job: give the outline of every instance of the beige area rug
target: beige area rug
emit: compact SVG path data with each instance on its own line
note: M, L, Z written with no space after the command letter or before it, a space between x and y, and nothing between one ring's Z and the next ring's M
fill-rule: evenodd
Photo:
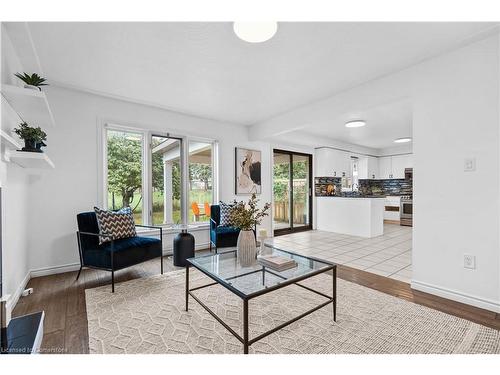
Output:
M495 330L339 279L338 284L338 299L337 322L333 324L331 304L251 345L250 353L496 353L500 353L500 331ZM185 270L116 284L116 292L112 294L109 286L86 290L86 298L90 353L243 353L242 344L190 297L189 312L184 311ZM297 286L290 286L249 301L250 338L295 316L325 299ZM214 286L194 292L234 329L242 334L242 300L220 286ZM332 280L330 275L320 275L304 283L330 294L332 289ZM190 274L192 287L210 282L209 278L194 270ZM260 275L256 279L249 282L260 282Z

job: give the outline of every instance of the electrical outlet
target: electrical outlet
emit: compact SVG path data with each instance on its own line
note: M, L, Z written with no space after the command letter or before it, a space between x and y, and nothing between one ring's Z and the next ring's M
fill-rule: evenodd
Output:
M475 256L466 254L464 254L464 268L471 269L475 269L476 265L475 264Z
M474 158L468 158L464 159L464 171L469 172L475 171L476 169L476 159Z
M29 288L25 289L22 293L22 296L25 297L33 293L33 288Z

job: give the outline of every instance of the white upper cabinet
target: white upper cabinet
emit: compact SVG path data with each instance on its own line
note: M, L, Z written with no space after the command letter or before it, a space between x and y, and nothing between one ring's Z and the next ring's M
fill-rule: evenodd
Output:
M368 157L360 157L358 161L358 178L361 179L367 179L369 174L368 169Z
M388 179L392 178L392 157L388 156L386 157L380 157L379 160L379 178L382 179Z
M379 175L379 167L378 158L374 157L368 157L368 174L367 178L370 179L375 179L380 178Z
M315 150L315 159L314 157L315 165L315 176L321 177L323 176L327 177L326 176L330 177L333 176L333 173L329 167L329 163L327 162L329 154L329 149L324 148L320 148Z
M345 176L350 176L351 174L351 153L333 149L325 148L320 148L315 151L315 167L316 165L315 174L316 176L341 177L345 174Z
M405 178L405 168L413 168L413 159L411 154L405 155L377 157L357 155L358 154L327 148L321 148L316 150L315 155L315 176L338 177L352 177L351 164L351 156L358 156L359 179L400 179Z
M379 171L380 179L401 179L405 178L405 168L413 168L413 159L411 154L409 155L403 155L380 157L379 160Z
M396 156L392 156L392 170L393 178L400 179L406 178L405 177L405 169L408 168L412 168L413 166L412 160L412 155L400 155Z
M378 160L376 157L367 156L363 157L359 157L359 163L358 161L359 169L359 179L374 179L378 178L379 174L379 169Z

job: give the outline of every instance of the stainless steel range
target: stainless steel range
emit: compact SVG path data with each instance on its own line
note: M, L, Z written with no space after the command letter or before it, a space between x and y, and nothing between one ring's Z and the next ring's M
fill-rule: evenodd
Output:
M410 195L405 195L407 196L402 196L400 202L400 225L405 226L412 226L413 207L412 200L412 196Z

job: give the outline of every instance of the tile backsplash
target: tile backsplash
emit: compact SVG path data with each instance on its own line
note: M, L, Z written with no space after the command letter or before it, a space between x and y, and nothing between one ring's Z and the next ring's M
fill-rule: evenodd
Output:
M360 179L358 189L360 194L365 195L412 195L412 180L402 179Z
M341 177L315 177L315 196L337 196L341 194L342 181Z

